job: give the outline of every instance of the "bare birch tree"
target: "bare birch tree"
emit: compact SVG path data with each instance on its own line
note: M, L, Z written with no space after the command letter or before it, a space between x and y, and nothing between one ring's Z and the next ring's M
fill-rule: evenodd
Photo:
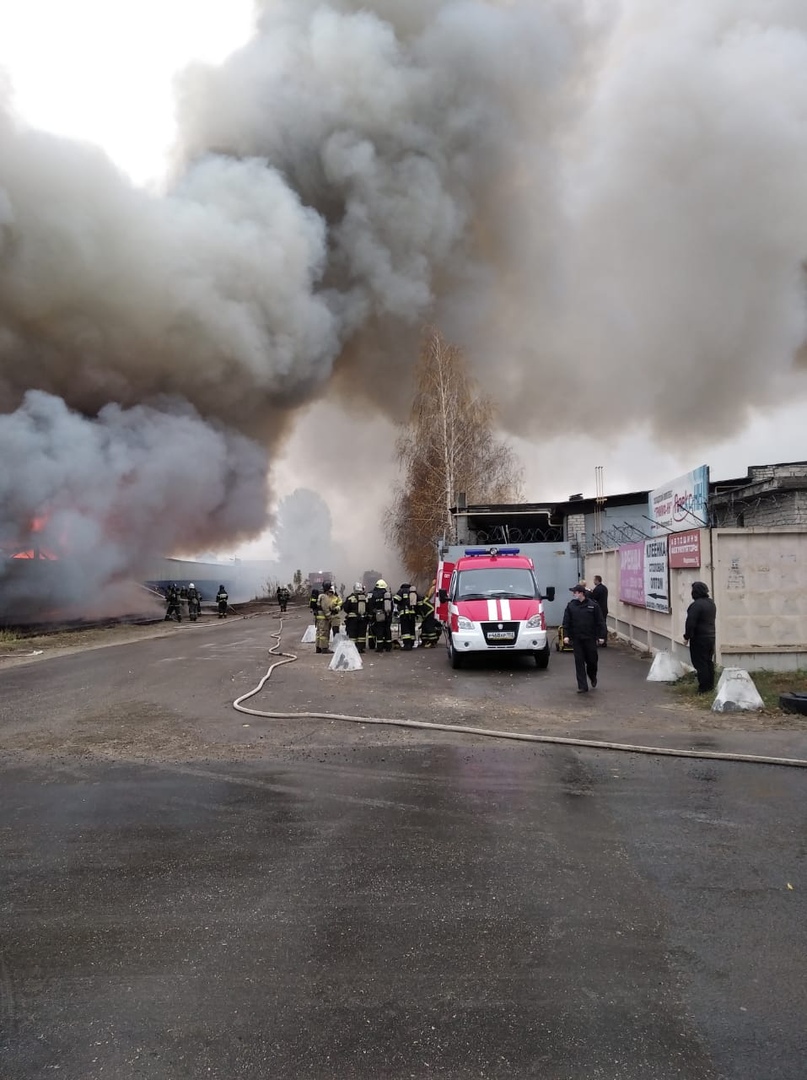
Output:
M462 493L469 503L515 501L521 497L521 469L511 448L494 434L495 411L492 402L480 394L468 371L461 349L447 343L437 331L430 328L424 336L415 377L415 394L408 422L403 426L396 443L396 456L402 475L384 520L388 538L397 550L412 580L427 583L435 572L437 543L444 537L449 542L456 540L454 520L450 512Z

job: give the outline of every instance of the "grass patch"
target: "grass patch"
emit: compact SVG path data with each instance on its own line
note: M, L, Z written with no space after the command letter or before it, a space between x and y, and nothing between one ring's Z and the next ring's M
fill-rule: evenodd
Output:
M20 639L20 635L13 631L7 630L0 630L0 646L8 646L17 643Z
M798 692L802 693L807 692L807 671L791 672L761 671L749 673L765 705L766 712L780 713L779 704L779 696L784 693ZM685 676L671 687L675 695L704 710L710 710L714 699L713 694L699 694L697 690L697 678L694 672ZM723 669L716 667L716 682Z

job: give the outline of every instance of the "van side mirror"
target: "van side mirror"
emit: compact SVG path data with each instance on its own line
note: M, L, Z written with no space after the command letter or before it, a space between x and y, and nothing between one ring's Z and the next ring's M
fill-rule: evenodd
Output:
M548 586L545 591L545 598L550 602L554 601L555 597L555 591L556 591L554 586Z
M438 589L438 597L441 604L447 603L448 598L448 592L444 589Z

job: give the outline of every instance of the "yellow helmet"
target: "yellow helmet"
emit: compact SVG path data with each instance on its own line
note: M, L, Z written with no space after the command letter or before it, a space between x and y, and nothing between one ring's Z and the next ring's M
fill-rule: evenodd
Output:
M376 588L380 588L387 589L388 587L387 583L382 579L379 579L376 583Z

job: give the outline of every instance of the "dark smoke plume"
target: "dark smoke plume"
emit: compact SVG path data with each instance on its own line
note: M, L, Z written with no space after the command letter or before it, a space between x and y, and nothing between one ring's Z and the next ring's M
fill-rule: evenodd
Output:
M29 547L33 537L71 554L63 600L97 594L131 573L145 554L209 549L258 532L266 519L268 467L305 406L323 397L347 404L350 417L402 414L421 323L433 319L464 346L510 431L522 436L563 433L575 419L581 391L596 404L586 420L589 434L645 427L666 447L738 430L749 412L805 390L795 357L807 334L803 268L807 242L807 9L801 0L629 0L604 6L579 0L270 0L259 6L254 39L218 69L197 66L184 74L179 91L180 138L171 190L162 198L134 189L99 152L25 129L5 108L0 118L0 441L3 454L0 548ZM330 459L327 430L320 451Z

